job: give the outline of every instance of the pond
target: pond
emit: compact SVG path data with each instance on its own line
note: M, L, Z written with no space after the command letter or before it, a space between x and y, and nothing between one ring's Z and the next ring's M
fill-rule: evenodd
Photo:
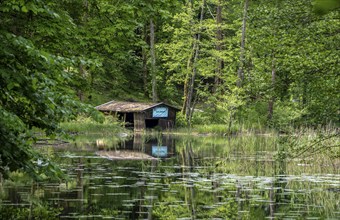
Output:
M55 146L41 144L40 149L60 165L71 178L66 182L35 183L22 181L1 184L0 217L5 219L173 219L340 219L339 203L340 187L339 158L318 154L311 158L306 157L287 160L276 152L283 152L277 137L270 136L250 135L230 137L196 136L173 136L160 134L155 137L149 136L137 136L119 143L108 137L83 144L66 144Z

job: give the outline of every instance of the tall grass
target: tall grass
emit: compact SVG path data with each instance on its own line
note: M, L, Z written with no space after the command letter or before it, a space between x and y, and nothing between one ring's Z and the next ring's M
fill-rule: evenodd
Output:
M125 133L129 133L129 131L128 130L124 128L123 124L114 119L112 116L107 116L103 122L98 122L88 117L79 116L76 120L61 123L60 126L62 129L69 133L93 134L107 134L120 133L124 132Z
M310 157L314 158L317 155L327 155L331 157L339 158L340 152L340 137L339 128L335 127L330 124L330 125L318 128L302 127L298 129L295 129L294 133L287 135L284 139L284 143L281 143L288 146L288 152L292 158L297 158L302 156L305 158Z
M176 132L183 133L190 133L209 134L213 135L226 136L236 134L262 134L266 133L275 134L275 130L261 126L262 125L251 125L244 123L233 123L230 127L226 124L196 124L191 127L192 128L185 127L181 127L176 129Z
M123 139L131 136L131 131L124 128L123 124L111 116L106 116L103 122L98 122L92 119L87 117L80 116L75 120L61 123L60 126L65 132L69 134L65 138L76 146L83 147L108 147L106 148L116 147L119 142Z

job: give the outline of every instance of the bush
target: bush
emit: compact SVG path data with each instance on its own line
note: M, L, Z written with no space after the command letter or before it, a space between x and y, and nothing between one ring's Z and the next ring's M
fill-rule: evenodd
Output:
M185 118L185 115L181 113L177 113L176 116L176 127L187 127L188 125L188 124Z
M99 122L89 117L82 116L78 116L76 120L61 123L61 128L67 132L86 133L117 133L124 130L123 126L117 119L112 116L106 116L102 122Z
M280 102L276 102L273 117L271 122L270 123L273 127L281 129L284 128L295 127L293 126L298 125L301 123L301 119L304 114L305 114L304 110L300 110L297 106L294 105L294 103Z

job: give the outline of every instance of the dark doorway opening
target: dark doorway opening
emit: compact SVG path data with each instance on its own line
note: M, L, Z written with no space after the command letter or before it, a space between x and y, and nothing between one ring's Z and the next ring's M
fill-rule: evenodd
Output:
M126 117L125 120L126 124L129 124L133 126L134 122L134 114L132 113L126 113Z
M125 127L133 127L134 125L134 114L132 113L118 113L118 119L124 121L125 123Z
M159 125L159 119L145 119L145 124L146 128L154 128Z

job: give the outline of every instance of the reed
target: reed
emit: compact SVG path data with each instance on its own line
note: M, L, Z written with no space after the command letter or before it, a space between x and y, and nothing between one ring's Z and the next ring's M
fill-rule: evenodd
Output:
M187 133L192 134L196 133L203 134L207 134L225 136L239 134L264 134L269 133L274 134L276 133L274 129L264 127L259 124L249 125L251 124L243 123L234 123L229 127L228 125L224 124L197 124L191 127L192 128L185 127L181 127L176 129L176 132L181 133Z
M77 147L84 148L99 149L106 148L116 148L119 142L125 139L130 137L132 132L124 128L123 124L111 116L106 116L103 122L99 122L87 117L79 116L76 120L61 123L60 126L62 130L66 132L67 135L65 137L67 141L73 144Z
M61 123L60 126L62 129L69 133L73 133L92 134L111 134L123 132L128 132L123 126L123 125L114 118L109 116L105 117L104 121L102 122L98 122L88 117L79 116L76 120Z

